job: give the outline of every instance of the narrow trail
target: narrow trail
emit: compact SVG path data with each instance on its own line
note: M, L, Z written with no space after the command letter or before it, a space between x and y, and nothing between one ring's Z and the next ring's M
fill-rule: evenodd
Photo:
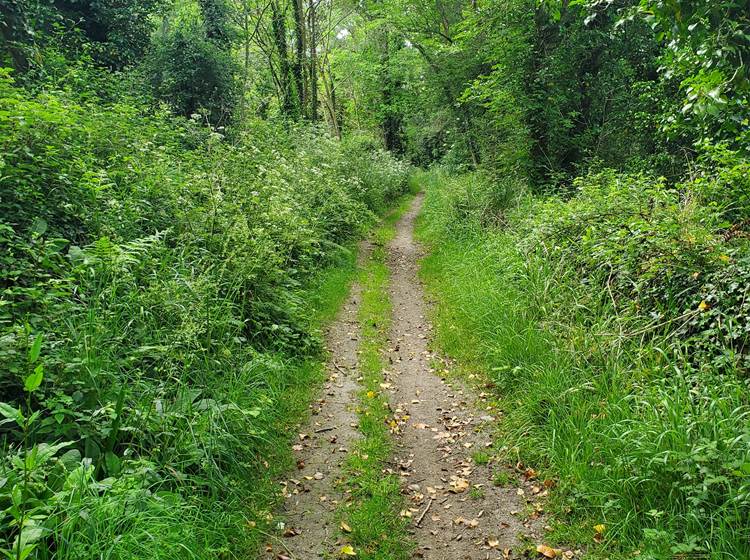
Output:
M434 370L444 371L445 364L429 350L431 326L426 317L427 305L418 274L421 249L413 237L414 223L424 198L420 193L396 225L396 234L387 247L387 262L391 276L388 288L393 314L386 357L391 407L399 421L395 461L411 518L410 530L417 545L413 557L435 560L515 559L523 535L532 540L539 536L539 522L528 522L528 513L535 508L535 495L541 491L531 481L521 482L511 487L494 486L493 474L504 467L489 464L477 465L472 455L488 451L495 417L483 410L482 395L462 384L450 384ZM284 485L286 499L282 513L286 521L283 539L271 542L264 553L263 560L315 560L334 557L341 544L334 511L346 496L342 495L342 462L358 438L356 409L358 385L357 361L360 331L357 319L361 290L357 284L328 331L327 345L329 350L328 378L322 397L314 405L310 423L301 429L295 449L300 470ZM367 258L370 246L364 243L359 262Z
M297 459L298 470L284 485L285 500L282 512L285 522L282 539L269 542L262 558L266 560L316 560L330 557L338 531L334 521L335 510L343 498L337 484L346 455L359 437L355 407L359 385L357 381L357 355L359 344L359 332L358 313L361 289L355 284L336 318L326 331L326 347L330 356L326 366L327 379L320 397L311 407L312 414L309 423L300 429L294 449ZM370 244L364 241L360 246L360 263L370 254Z
M521 534L534 538L537 528L522 520L528 504L526 496L532 489L493 486L493 466L475 464L471 455L486 450L491 441L492 425L497 419L481 410L480 396L467 387L452 387L433 370L441 364L428 349L431 326L426 317L427 306L418 273L421 250L413 237L414 223L423 201L420 194L410 209L397 224L396 234L388 249L391 274L390 296L394 312L389 360L392 364L391 379L396 387L393 401L397 414L410 416L400 439L397 461L403 471L404 485L411 507L416 510L412 515L412 530L418 546L414 557L435 560L448 560L512 558Z

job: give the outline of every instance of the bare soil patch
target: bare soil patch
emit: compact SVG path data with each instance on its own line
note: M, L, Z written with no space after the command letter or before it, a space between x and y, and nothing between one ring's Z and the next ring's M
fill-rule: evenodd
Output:
M326 367L328 377L320 398L311 405L311 416L308 424L300 428L294 447L296 453L298 470L284 485L285 502L280 513L285 520L281 538L269 542L262 558L266 560L313 560L329 558L336 545L338 530L335 520L335 511L343 498L339 488L342 466L347 454L360 435L357 426L356 404L359 387L357 380L357 354L359 343L358 311L361 289L355 283L347 300L326 332L326 347L329 357ZM370 254L370 244L364 241L360 246L360 263Z

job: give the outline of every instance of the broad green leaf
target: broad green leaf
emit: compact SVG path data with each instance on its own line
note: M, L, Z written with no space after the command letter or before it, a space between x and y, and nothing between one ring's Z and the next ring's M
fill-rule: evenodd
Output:
M110 476L115 476L119 474L121 469L121 464L120 460L117 455L110 451L106 451L105 454L105 464L107 472Z
M66 470L71 471L79 466L81 462L82 457L80 451L76 449L72 449L67 451L62 455L57 460L65 466Z
M18 555L18 560L26 560L36 548L38 544L31 544L22 548L20 555L19 557ZM16 558L15 554L13 558Z
M39 364L35 369L33 373L29 374L26 378L24 384L24 389L28 392L33 392L40 387L43 377L43 365Z
M0 414L7 419L15 421L19 424L23 422L23 416L20 410L4 402L0 402Z
M44 527L32 521L23 527L20 541L22 549L26 549L41 539L46 532Z
M29 363L35 363L38 359L40 355L42 344L43 337L41 332L35 338L29 350L28 355L28 359Z
M41 465L45 463L55 455L63 448L73 445L74 441L67 441L54 444L50 444L42 443L38 445L38 451L37 464Z
M39 235L43 235L47 231L48 225L47 221L42 218L37 217L33 222L31 226L31 231Z

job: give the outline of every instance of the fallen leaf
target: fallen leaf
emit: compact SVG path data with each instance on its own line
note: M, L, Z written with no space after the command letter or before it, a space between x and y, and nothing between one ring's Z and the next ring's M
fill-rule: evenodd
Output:
M298 530L294 528L290 527L289 527L284 530L283 535L285 537L293 537L298 535L302 533Z
M350 533L352 532L352 528L344 521L342 521L340 525L340 528L346 533Z
M459 493L463 492L468 489L470 485L469 481L463 478L452 476L452 479L450 483L451 488L449 491L453 493Z
M340 550L340 555L343 556L356 556L357 554L353 547L350 545L344 545Z
M557 555L557 550L549 546L541 544L536 547L536 551L544 556L548 558L555 558Z

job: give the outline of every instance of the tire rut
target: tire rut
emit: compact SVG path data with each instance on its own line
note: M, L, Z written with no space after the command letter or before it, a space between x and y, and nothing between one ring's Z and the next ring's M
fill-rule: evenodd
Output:
M506 469L495 465L478 465L472 459L472 453L486 449L492 443L491 435L496 418L487 412L479 412L482 407L481 398L473 389L463 386L452 387L434 371L433 366L442 362L428 350L431 326L426 317L427 307L418 274L421 250L413 237L414 222L422 204L422 195L418 195L410 209L397 224L396 234L388 247L388 263L391 270L390 296L394 312L392 323L389 378L396 387L392 395L396 416L409 419L401 425L397 462L403 478L403 492L407 495L412 517L411 530L417 545L414 557L434 560L495 559L512 558L521 545L519 534L532 539L538 537L539 523L522 520L524 511L533 506L533 500L526 500L534 490L522 487L498 487L492 484L493 470Z
M401 478L411 520L410 531L416 543L413 557L431 560L507 560L520 556L524 538L532 542L540 537L542 520L539 487L528 479L510 487L493 485L493 474L508 468L495 464L477 465L471 455L485 450L492 444L492 433L498 417L483 409L483 394L461 383L450 383L435 370L445 371L445 361L430 351L431 326L425 315L428 309L418 272L422 250L413 237L414 224L423 200L421 193L396 225L396 234L387 247L387 263L390 270L389 296L393 311L387 356L391 406L398 423L397 449L393 464ZM356 283L326 337L330 356L327 366L328 377L322 397L313 405L311 421L301 429L296 447L300 470L284 484L285 502L281 514L286 518L285 537L267 545L262 560L320 560L334 557L339 534L334 515L344 497L339 482L347 453L360 437L355 409L359 389L357 363L360 333L358 315L361 288ZM368 258L372 246L363 242L360 254L360 264Z
M311 417L307 424L301 427L294 447L299 471L282 484L285 501L279 514L285 519L281 538L268 543L261 558L265 560L317 560L331 557L338 534L335 518L336 509L344 498L338 483L341 477L342 465L350 449L361 436L358 430L355 408L359 389L357 367L360 332L358 317L361 289L356 282L333 323L326 329L326 349L329 355L326 367L327 379L320 398L311 405ZM359 259L360 264L368 258L372 248L367 241L360 244Z

